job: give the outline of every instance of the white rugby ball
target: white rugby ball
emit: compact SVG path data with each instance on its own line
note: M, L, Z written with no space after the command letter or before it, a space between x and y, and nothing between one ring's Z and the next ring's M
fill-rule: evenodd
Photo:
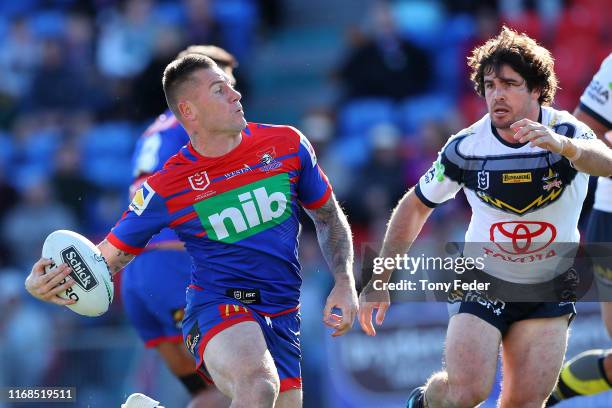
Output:
M77 282L65 291L61 292L59 296L65 299L75 299L76 303L66 306L78 314L92 317L99 316L106 312L112 302L114 294L114 288L109 269L100 251L91 241L79 234L68 230L58 230L51 233L44 242L42 252L42 257L52 259L54 264L47 267L47 272L51 269L64 263L68 264L72 269L70 276Z

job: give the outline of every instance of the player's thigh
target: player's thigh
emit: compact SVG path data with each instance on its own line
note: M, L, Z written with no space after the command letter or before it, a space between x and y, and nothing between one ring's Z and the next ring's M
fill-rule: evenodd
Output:
M183 343L168 342L164 342L159 344L156 348L159 353L164 360L171 371L175 376L180 377L195 373L195 362L193 356L188 351Z
M460 313L452 316L448 326L445 350L445 362L449 385L453 387L476 387L480 390L490 390L494 381L497 365L501 335L500 331L495 327L477 316L467 313Z
M259 325L256 321L243 321L227 328L218 333L208 342L204 351L204 363L212 379L219 389L227 395L234 395L235 388L252 382L256 379L274 383L275 387L278 388L279 379L273 359L267 347L265 339Z
M556 317L528 319L515 322L510 328L503 340L502 350L503 378L502 396L509 400L518 400L528 403L539 401L543 402L554 388L561 368L567 344L568 324L570 314Z
M277 408L302 408L302 389L291 389L286 391L281 392L278 397L274 407Z

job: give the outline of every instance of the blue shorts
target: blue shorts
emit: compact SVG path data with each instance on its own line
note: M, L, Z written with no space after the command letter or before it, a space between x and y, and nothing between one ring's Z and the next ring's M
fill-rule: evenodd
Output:
M611 249L612 245L612 213L593 209L590 215L584 241L587 241L588 251L592 257L594 274L598 287L600 301L612 301L612 253Z
M153 250L144 252L133 260L123 271L121 290L126 313L130 321L147 347L154 347L163 342L171 342L180 343L182 339L182 322L186 302L185 297L185 291L190 279L191 259L186 251L176 250Z
M471 314L487 322L498 329L503 337L508 331L511 325L516 322L523 320L539 318L551 318L569 315L570 324L576 314L575 302L505 302L492 296L476 290L473 291L466 291L462 295L456 296L449 295L448 305L449 317L462 313Z
M612 213L593 209L590 214L586 233L584 238L586 242L612 242Z
M194 356L198 371L209 383L213 383L203 361L204 351L208 342L219 332L236 324L246 321L253 321L258 323L262 331L268 348L273 358L280 380L280 392L302 388L301 372L300 328L300 313L296 308L279 315L266 316L259 314L247 306L234 298L211 292L204 296L198 295L199 300L195 305L190 302L195 292L203 289L191 286L187 291L187 299L188 305L183 326L183 335L187 348Z

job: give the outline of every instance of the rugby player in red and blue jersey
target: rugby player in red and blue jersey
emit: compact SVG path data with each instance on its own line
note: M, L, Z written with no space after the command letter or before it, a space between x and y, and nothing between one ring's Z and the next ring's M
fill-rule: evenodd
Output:
M190 283L191 259L183 245L171 228L165 228L151 239L142 254L129 264L124 270L121 277L121 293L125 311L131 323L147 347L155 348L160 354L173 374L182 382L193 397L188 408L229 406L229 400L213 387L207 385L204 379L196 372L193 359L183 343L182 332L182 322L185 306L185 290ZM136 145L133 161L133 182L130 188L130 197L133 197L147 177L162 169L166 161L189 142L189 136L169 109L165 111L148 128L139 139ZM234 85L235 81L233 70L237 65L235 57L222 48L209 45L195 45L187 48L178 55L181 56L193 53L208 56L218 65Z
M190 142L159 171L149 178L136 193L129 209L99 246L112 272L116 273L143 250L150 238L166 226L172 227L185 246L193 261L183 329L184 342L194 355L198 369L233 401L231 407L301 407L301 391L299 331L299 298L301 279L297 251L299 227L298 212L301 205L314 221L321 248L336 281L324 307L323 322L335 329L333 336L342 335L350 329L357 311L357 300L352 273L353 252L349 225L333 194L328 180L317 164L315 154L308 140L295 128L246 123L240 100L241 96L232 86L227 76L208 57L191 54L174 61L165 69L163 83L168 105L189 134ZM42 295L40 290L29 288L39 298L60 304L63 299ZM33 268L32 274L39 274L47 261L41 259ZM65 267L55 269L57 275L65 272ZM341 315L332 314L334 308L341 310ZM55 277L49 273L45 281Z

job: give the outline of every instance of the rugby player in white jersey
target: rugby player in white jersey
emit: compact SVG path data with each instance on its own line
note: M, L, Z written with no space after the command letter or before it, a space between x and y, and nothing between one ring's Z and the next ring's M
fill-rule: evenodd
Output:
M608 256L594 256L593 261L596 280L602 293L600 298L605 301L601 303L602 316L608 332L612 337L612 304L609 300L612 289L612 265L610 264L612 255L609 251L612 240L612 178L598 177L594 204L589 220L585 241L595 243L605 243L602 249L608 252ZM548 403L550 407L561 400L581 395L591 395L612 389L612 350L595 349L586 351L571 359L563 368L557 385ZM584 92L574 112L574 116L589 126L599 138L612 145L612 53L602 63L600 68Z
M488 255L483 270L489 277L516 285L536 284L550 280L567 270L567 257L557 256L552 264L547 256L553 243L574 243L579 241L578 219L587 188L589 174L607 176L612 175L612 151L596 138L590 129L567 112L550 108L557 86L551 54L530 38L504 27L499 35L473 51L468 61L476 91L485 98L488 112L482 119L450 138L440 153L437 162L401 200L393 212L384 239L381 257L390 258L405 254L435 207L454 196L462 187L472 209L472 217L465 237L466 251ZM502 344L503 380L500 407L541 408L555 386L566 348L568 327L575 310L573 302L521 302L501 301L495 308L485 302L472 301L479 298L479 291L465 291L460 298L449 299L450 320L446 338L444 370L434 374L425 385L414 390L408 398L408 408L475 407L486 399L495 379L498 357ZM375 335L371 314L376 309L376 324L382 324L389 305L389 292L378 290L376 301L367 295L375 291L371 281L361 294L359 318L362 329L369 335ZM522 262L511 262L515 257L501 255L501 243L520 244L513 249L518 253L525 250L526 242L533 243L537 251ZM386 270L375 279L389 282L393 270ZM518 243L518 237L530 234L534 237Z

